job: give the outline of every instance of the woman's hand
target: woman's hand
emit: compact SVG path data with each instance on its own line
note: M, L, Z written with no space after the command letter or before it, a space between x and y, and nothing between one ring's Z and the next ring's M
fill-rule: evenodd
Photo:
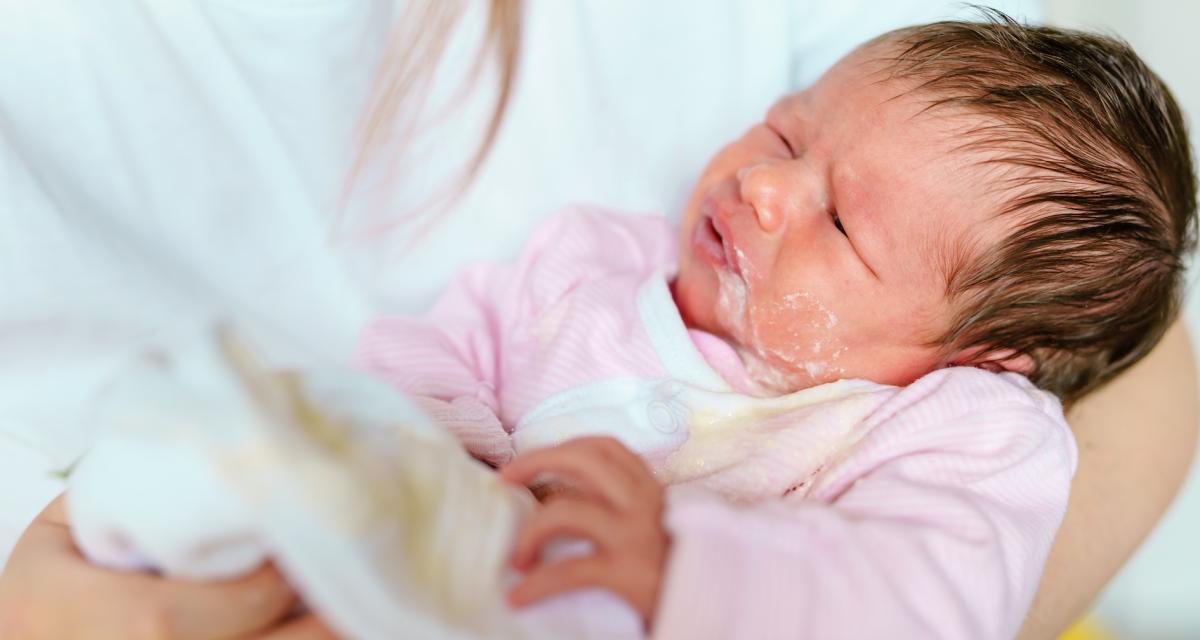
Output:
M241 579L220 583L202 583L168 579L145 574L115 572L91 565L79 554L72 541L62 495L57 497L28 528L14 548L0 580L0 637L9 640L48 639L59 640L108 638L126 640L178 638L183 639L250 638L277 640L323 640L336 637L312 615L284 621L297 599L278 572L267 566Z
M512 559L513 566L527 574L508 596L511 604L518 607L566 591L592 586L609 589L638 610L647 628L651 626L670 540L662 525L665 490L641 459L613 438L575 439L559 446L538 450L518 457L499 472L506 481L526 485L543 473L555 474L571 484L570 491L553 494L521 527ZM589 540L594 546L593 554L540 564L541 551L551 540L564 536Z

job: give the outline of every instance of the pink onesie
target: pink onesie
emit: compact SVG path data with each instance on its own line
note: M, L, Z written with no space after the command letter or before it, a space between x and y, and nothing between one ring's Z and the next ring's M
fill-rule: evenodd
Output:
M610 434L645 456L669 490L666 524L673 541L652 635L663 638L1008 638L1016 634L1035 593L1052 540L1065 511L1077 450L1058 401L1020 376L965 368L940 369L903 388L850 379L771 399L749 395L749 381L733 349L714 336L685 328L668 289L676 261L675 232L663 218L574 208L541 226L515 264L474 266L465 270L425 316L380 318L369 325L360 344L359 363L409 394L478 456L500 465L514 454L583 435Z

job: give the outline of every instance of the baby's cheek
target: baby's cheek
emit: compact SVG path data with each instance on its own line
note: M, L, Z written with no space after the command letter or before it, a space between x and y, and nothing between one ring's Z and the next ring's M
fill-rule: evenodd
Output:
M756 333L761 343L759 350L768 354L792 371L802 374L817 383L840 379L845 371L844 362L848 349L840 334L839 320L835 314L811 295L803 292L784 296L757 315L761 320Z

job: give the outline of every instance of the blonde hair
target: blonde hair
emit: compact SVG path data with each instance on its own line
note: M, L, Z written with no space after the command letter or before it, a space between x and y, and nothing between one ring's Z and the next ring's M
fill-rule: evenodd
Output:
M449 42L463 20L471 0L413 0L407 6L397 27L391 35L360 132L358 149L347 180L344 198L355 188L368 164L381 161L393 165L395 161L385 159L385 152L393 145L403 145L418 135L419 115L424 107L435 75L441 65ZM456 97L460 100L476 85L488 63L498 64L498 92L491 116L477 149L450 180L436 189L428 201L413 205L384 223L383 230L418 218L428 220L433 213L446 210L460 198L476 177L496 139L512 92L520 49L523 0L491 0L483 37L474 62ZM386 181L395 178L395 165L385 166L381 175ZM377 225L371 233L381 231Z

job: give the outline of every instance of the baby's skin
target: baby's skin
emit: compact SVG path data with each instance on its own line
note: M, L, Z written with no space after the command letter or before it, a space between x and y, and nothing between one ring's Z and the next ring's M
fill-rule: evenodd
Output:
M578 438L556 447L535 448L500 467L499 477L469 461L450 434L422 421L384 385L377 400L358 376L269 373L221 331L173 359L151 358L110 397L108 449L94 449L72 474L71 507L74 530L92 544L88 556L117 568L161 567L168 573L203 579L240 575L263 561L270 541L279 548L289 574L330 622L357 637L390 637L392 626L419 620L437 628L436 612L458 622L491 620L507 625L551 623L551 619L512 615L498 596L506 584L508 603L519 607L587 587L601 587L627 602L648 630L654 622L672 542L663 523L666 495L662 481L640 457L612 438ZM989 213L1000 207L977 158L957 148L957 129L977 124L964 115L922 112L926 104L902 82L888 79L871 49L851 54L809 89L778 101L764 120L718 153L699 180L684 215L678 274L671 290L685 323L726 340L742 357L754 391L772 397L848 377L901 386L945 364L976 364L972 350L947 355L931 344L955 311L946 294L946 267L1002 238L1007 229ZM451 505L474 504L466 532L489 531L486 541L471 544L471 554L446 551L455 538L435 535ZM179 488L150 494L166 502L126 500L150 477ZM547 479L561 488L536 505L514 485L543 486ZM556 553L551 544L562 537L587 541L575 556ZM452 588L454 575L496 576ZM413 425L392 437L397 416L409 415ZM636 629L637 620L622 608L621 626ZM975 350L994 359L996 350L982 344ZM341 571L362 564L380 571ZM360 539L345 531L373 532ZM499 570L506 558L514 571Z
M783 98L769 110L764 120L720 151L707 167L693 191L683 218L679 272L674 287L675 299L688 325L719 335L738 348L751 373L765 389L780 394L848 377L901 386L947 364L970 364L973 357L1003 345L980 345L964 352L943 354L933 342L948 327L953 309L946 290L948 268L1002 239L1008 229L993 214L1001 207L980 153L961 150L956 135L977 117L925 111L927 97L908 93L911 83L888 79L876 44L842 60L809 89ZM1007 370L1022 370L1030 364L1020 357L1000 358Z
M954 308L947 296L947 270L1005 237L1005 224L992 215L1001 205L978 153L961 150L955 136L972 123L968 115L927 112L925 99L907 91L912 85L888 77L877 44L848 55L808 89L782 98L759 123L715 155L698 181L683 216L679 268L672 292L687 326L718 335L737 348L753 381L768 395L782 394L849 377L902 386L942 366L974 363L986 353L989 367L1025 372L1032 365L1026 357L1004 351L1001 345L979 345L956 353L944 354L933 342L950 322ZM525 484L543 473L555 473L585 490L552 498L524 524L512 563L528 573L510 594L511 603L521 605L585 586L603 586L629 601L650 628L670 542L661 522L663 489L640 459L614 440L589 439L531 452L501 471L506 480ZM542 546L557 536L585 538L595 543L595 554L565 562L537 563Z

